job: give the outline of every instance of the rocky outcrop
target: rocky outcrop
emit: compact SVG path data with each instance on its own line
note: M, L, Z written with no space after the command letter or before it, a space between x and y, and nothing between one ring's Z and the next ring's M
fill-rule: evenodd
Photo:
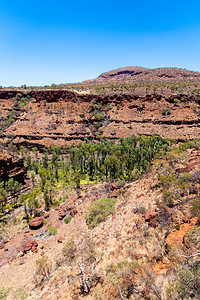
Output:
M7 181L11 178L19 182L24 183L25 176L27 172L28 167L25 164L24 166L24 161L23 159L16 156L12 156L12 155L5 151L4 152L0 154L0 181Z
M14 107L16 101L11 99L20 93L24 97L28 96L29 102L19 113L14 120L1 134L2 140L9 144L11 137L14 145L30 148L36 147L41 151L45 148L52 145L56 145L68 147L72 144L78 144L86 139L91 140L96 140L103 135L106 139L115 140L119 137L127 137L131 135L158 135L170 139L175 139L181 141L198 138L200 134L200 129L199 125L200 119L199 115L196 109L199 99L195 93L188 94L172 93L167 95L155 94L156 93L142 95L126 93L122 94L106 94L101 96L92 94L80 94L67 90L18 90L12 91L0 90L0 112L6 114L6 102L8 106L7 112L10 112Z
M180 229L173 232L168 235L166 239L166 243L168 246L172 246L177 247L182 245L184 238L186 233L196 225L198 221L198 219L199 218L195 217L191 219L189 223L185 223L180 225Z
M29 239L27 239L27 240L23 242L22 247L22 252L25 253L26 253L31 250L32 252L36 252L36 251L38 244L35 240Z

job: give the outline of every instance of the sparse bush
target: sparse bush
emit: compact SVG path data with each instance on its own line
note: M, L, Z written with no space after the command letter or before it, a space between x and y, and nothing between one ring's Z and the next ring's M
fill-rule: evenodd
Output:
M95 112L94 116L97 121L102 121L105 115L104 113L100 112L96 113Z
M9 289L1 288L0 291L0 299L2 300L6 300L8 295L10 291L10 287Z
M64 223L67 224L71 221L72 217L73 216L68 216L64 219Z
M198 217L199 219L200 217L200 198L198 197L193 200L192 201L190 205L190 208L193 215Z
M100 199L95 201L90 204L89 209L85 216L87 225L91 228L95 227L96 226L100 223L106 220L107 218L110 214L114 214L115 210L115 206L116 200L112 198L102 198Z
M173 206L174 202L177 198L173 192L169 190L165 190L167 189L163 190L163 197L164 203L168 205L169 207Z
M57 233L57 228L56 227L48 226L48 231L49 235L56 235Z
M176 273L175 280L170 287L167 292L168 299L176 300L181 299L200 299L200 261L195 261L197 262L192 262L186 263L179 267L179 268Z
M28 299L26 298L30 295L22 288L19 288L15 291L14 298L17 299L22 299L20 300Z
M62 253L65 258L66 261L69 262L70 262L75 258L76 246L73 240L71 240L67 242L64 246L62 250Z
M162 115L164 116L172 114L171 113L171 109L169 108L163 108Z
M133 180L137 180L142 176L142 172L137 169L134 169L131 174L131 179Z
M195 173L193 173L191 177L192 181L197 182L195 183L200 183L200 170L196 171Z
M157 175L159 180L164 188L168 188L170 186L176 181L177 177L174 170L173 169L168 163L164 162L160 164L160 167L158 171L157 169Z
M174 103L176 104L180 103L180 100L176 98L174 98Z
M115 299L129 299L132 294L137 291L137 282L135 279L135 270L137 267L137 263L133 262L126 261L122 261L115 265L111 264L106 270L107 274L107 282L108 288L112 287L111 289L115 296Z
M35 279L37 285L40 285L45 281L49 279L52 271L52 263L50 259L46 256L43 257L43 258L36 260L36 264Z
M141 214L145 214L146 210L144 206L142 206L138 208L138 213Z
M199 248L200 246L200 226L194 226L193 228L186 233L185 238L187 246L191 248L192 247L194 247Z
M118 188L123 188L121 187L125 186L125 180L119 180L117 184Z
M200 139L195 139L191 141L190 142L190 146L191 148L200 149Z
M190 182L192 177L191 178L191 174L185 173L184 173L180 175L179 178L179 182L182 183L186 183Z
M82 262L83 260L85 265L89 265L95 262L97 259L98 254L95 249L95 245L93 241L90 237L86 236L84 236L78 244L78 246L77 246L79 251L80 257L79 257Z
M180 161L180 159L184 159L183 160L187 158L187 154L184 150L183 148L182 150L182 146L178 146L180 147L176 147L174 148L166 154L166 159L170 161L172 163L174 163Z
M98 260L99 253L97 251L96 253L95 245L91 238L87 236L86 236L81 239L77 246L78 252L77 250L76 264L78 267L80 272L79 275L79 282L80 290L81 294L89 294L91 290L91 288L97 285L101 278L101 277L95 270Z

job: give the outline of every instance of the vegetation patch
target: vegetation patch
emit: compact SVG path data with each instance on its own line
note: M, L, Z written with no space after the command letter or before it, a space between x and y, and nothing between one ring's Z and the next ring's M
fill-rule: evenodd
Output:
M88 211L85 216L87 225L91 228L92 228L96 226L100 223L106 220L109 215L115 213L115 206L116 200L113 198L102 198L100 199L95 201L90 204Z
M200 218L200 198L198 197L197 197L191 201L191 203L190 208L193 215L199 218Z
M52 263L50 259L46 256L45 256L42 258L37 260L36 263L35 279L36 285L40 285L45 281L49 279L52 272Z
M65 261L70 262L75 258L75 253L77 248L73 240L69 240L64 246L62 250L62 253L65 259Z
M64 223L67 224L71 221L72 217L73 216L68 216L64 219Z
M57 228L56 227L48 226L48 231L49 235L56 235L57 233Z
M14 296L15 298L16 299L23 300L28 298L29 294L22 288L18 288L15 292Z
M9 289L1 288L0 291L0 299L2 300L6 300L8 295L10 292L10 287Z

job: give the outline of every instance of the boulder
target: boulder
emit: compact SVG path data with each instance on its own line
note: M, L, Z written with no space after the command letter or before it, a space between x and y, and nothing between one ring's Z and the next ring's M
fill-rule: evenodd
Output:
M61 211L59 214L59 220L61 220L66 216L66 212L65 211Z
M62 236L59 236L57 240L58 243L63 243L65 240L66 239Z
M50 212L46 212L43 216L45 219L49 217L50 216Z
M41 217L36 217L32 219L29 223L29 228L33 230L36 230L42 227L43 225L43 218Z
M119 191L120 190L114 190L109 194L109 198L114 198L118 197Z
M118 188L117 184L114 184L114 182L111 186L112 190L114 190L118 189Z
M77 215L77 209L72 209L74 210L70 211L70 215L73 217L76 213Z
M130 211L135 214L138 213L139 209L138 208L134 208Z
M152 220L153 218L157 217L158 214L159 213L154 210L150 210L146 212L144 218L145 216L145 221L148 222Z
M38 251L37 246L35 245L33 245L31 249L31 250L33 253L37 253Z
M20 251L22 252L20 252L17 254L17 258L20 258L24 256L24 252Z

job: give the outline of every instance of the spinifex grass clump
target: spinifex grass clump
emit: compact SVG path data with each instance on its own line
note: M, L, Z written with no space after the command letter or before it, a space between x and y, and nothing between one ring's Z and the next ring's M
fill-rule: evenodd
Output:
M102 198L100 199L95 201L91 203L89 208L88 211L85 216L87 225L91 228L95 227L96 226L100 223L106 220L109 215L114 213L115 211L115 206L116 200L113 198Z
M64 219L64 223L67 224L71 221L72 217L73 216L68 215L70 216L68 216Z

